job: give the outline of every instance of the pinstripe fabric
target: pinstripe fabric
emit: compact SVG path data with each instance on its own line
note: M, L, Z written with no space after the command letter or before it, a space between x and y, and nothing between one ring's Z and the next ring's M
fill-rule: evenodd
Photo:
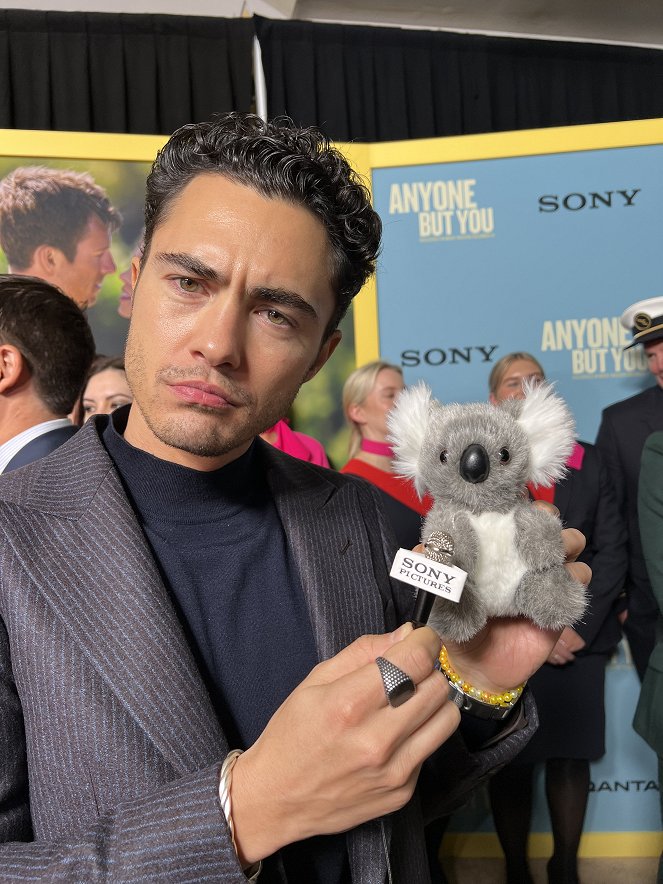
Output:
M74 882L244 882L216 797L217 766L228 748L154 562L93 422L50 457L0 479L0 788L0 881L44 880ZM261 448L274 498L299 569L321 660L335 653L360 634L394 628L412 601L407 591L391 586L387 575L388 542L373 492L365 483L296 461L265 445ZM392 859L395 881L423 884L429 880L420 838L421 811L416 800L384 823L387 844L394 824ZM347 834L354 882L383 884L387 870L380 823L373 821ZM454 758L450 782L456 787L464 770L463 791L497 761L506 761L514 751L503 745L500 758L467 755L458 739L441 750Z

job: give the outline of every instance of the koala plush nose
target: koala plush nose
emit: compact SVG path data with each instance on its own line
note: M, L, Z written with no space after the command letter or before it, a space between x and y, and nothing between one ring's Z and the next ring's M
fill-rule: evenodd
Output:
M461 477L466 481L474 484L482 482L486 480L490 472L490 463L487 451L481 444L472 444L465 449L461 457L460 462L459 469Z

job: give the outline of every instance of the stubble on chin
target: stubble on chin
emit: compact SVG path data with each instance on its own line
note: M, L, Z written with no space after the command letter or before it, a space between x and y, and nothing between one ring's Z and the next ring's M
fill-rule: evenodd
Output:
M210 409L205 410L195 406L187 406L185 414L164 418L158 421L146 420L149 428L163 444L196 456L212 458L222 456L231 452L252 439L254 434L242 432L241 428L235 428L222 424L223 417L217 414L209 414ZM199 419L198 415L203 415L203 420Z
M200 380L220 385L236 404L229 406L225 409L211 408L191 403L178 405L174 412L172 404L162 401L160 391L164 391L169 382L197 377L191 370L171 367L157 371L151 383L148 382L146 364L130 328L125 357L127 377L134 396L134 407L138 409L149 431L164 445L200 457L214 458L225 455L250 444L256 436L271 427L288 414L298 392L306 377L302 377L296 387L267 395L264 404L259 405L254 397L220 372L206 371L197 375Z

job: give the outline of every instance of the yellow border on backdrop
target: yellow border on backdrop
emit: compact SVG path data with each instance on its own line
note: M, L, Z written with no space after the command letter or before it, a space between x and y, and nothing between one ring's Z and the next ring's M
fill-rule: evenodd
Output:
M151 162L154 158L157 151L167 140L166 136L91 133L79 133L33 130L6 130L0 130L0 156L64 159L114 160L120 161Z
M617 832L591 833L582 834L578 856L585 858L603 858L622 857L627 858L650 857L658 857L663 849L663 834L658 832ZM503 854L496 835L492 833L450 833L445 836L442 855L465 859L472 858L502 858ZM529 835L528 846L528 855L532 858L546 858L552 855L553 847L552 833L537 833Z
M356 167L370 182L373 169L393 167L410 167L419 165L497 159L649 145L663 143L663 119L655 119L498 133L380 143L365 145L367 165L363 165L364 155L359 156ZM357 362L358 366L380 357L378 315L377 288L374 280L358 297L355 312L355 331ZM346 145L339 145L342 150L346 151Z
M357 367L376 358L379 351L376 279L374 274L353 301L353 313L355 336L355 354ZM371 153L374 146L369 144L343 143L336 146L342 152L354 169L361 175L369 193L372 189L371 172L372 167Z

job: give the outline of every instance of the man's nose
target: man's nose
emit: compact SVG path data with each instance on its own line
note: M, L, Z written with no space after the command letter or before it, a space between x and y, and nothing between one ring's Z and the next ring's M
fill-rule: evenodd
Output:
M106 275L112 273L116 270L116 264L109 249L104 252L101 268L102 272Z
M197 357L201 357L212 366L218 367L225 366L236 370L241 365L246 331L246 318L241 307L230 300L220 306L213 300L199 315L193 332L191 349Z

